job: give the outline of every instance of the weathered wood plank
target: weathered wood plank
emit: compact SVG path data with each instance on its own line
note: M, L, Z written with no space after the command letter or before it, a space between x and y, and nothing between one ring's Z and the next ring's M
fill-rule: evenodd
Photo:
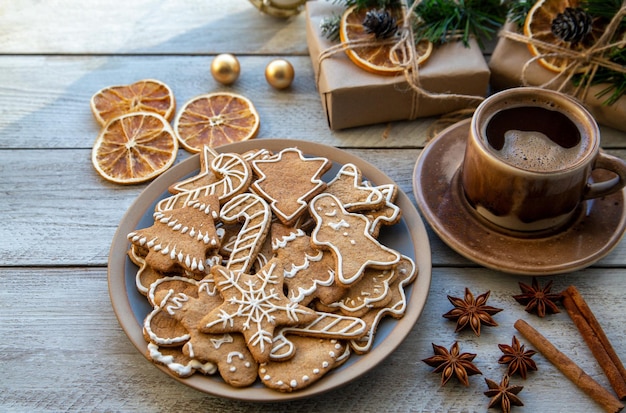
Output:
M504 277L499 273L477 269L435 268L427 306L418 322L402 345L374 370L347 386L319 397L281 404L257 405L208 396L172 380L154 367L133 347L118 324L109 301L105 269L4 268L0 270L1 291L0 334L0 359L3 367L0 371L0 405L2 411L189 411L194 410L243 412L252 409L259 412L320 411L485 411L488 400L482 393L487 389L483 377L499 380L506 370L496 362L501 354L496 344L509 344L514 333L513 323L521 317L537 328L596 380L608 388L608 382L565 312L541 319L525 312L510 296L519 292L517 281L528 282L525 277ZM585 270L563 277L555 277L553 291L559 291L571 284L576 285L600 321L619 355L626 355L623 325L625 311L621 293L626 290L626 276L622 270ZM513 382L525 386L521 396L526 406L515 411L599 411L599 407L538 353L534 358L540 368L524 381L515 375ZM482 329L480 338L469 331L454 334L454 324L440 316L451 308L446 295L461 296L466 286L477 295L491 289L489 304L504 309L494 317L500 326ZM440 377L420 360L432 355L431 342L448 347L457 340L463 352L477 353L475 362L484 376L471 376L469 388L452 381L442 388L439 384Z
M72 0L53 0L44 2L33 0L5 1L0 7L0 53L10 54L211 54L227 52L249 54L306 54L305 23L303 14L287 20L276 19L261 13L247 0L194 0L182 2L173 0L111 1L94 0L87 2Z
M98 176L91 164L89 150L0 150L0 207L11 224L0 227L0 264L13 266L36 265L106 265L111 240L123 215L147 184L132 186L122 186L106 182ZM403 149L350 149L348 151L375 165L397 183L413 202L412 175L414 166L420 151ZM432 250L433 265L474 265L448 248L433 232L428 231ZM621 242L612 253L597 264L603 266L624 265L626 258L626 243ZM179 162L190 155L180 149ZM625 156L624 151L615 151L618 156Z
M328 126L314 82L310 59L305 56L288 57L296 69L296 77L291 88L281 91L271 88L265 80L264 69L273 57L241 57L242 73L238 81L231 87L222 86L211 77L209 69L212 58L207 56L194 57L184 56L171 57L151 56L138 58L133 56L73 57L46 57L0 56L0 114L0 148L90 148L101 128L93 118L89 105L90 97L102 88L113 85L128 84L143 78L155 78L167 83L173 90L179 108L191 98L204 93L226 91L238 93L250 98L259 112L261 119L260 137L289 138L314 141L334 146L350 147L420 147L424 145L428 125L432 120L420 120L376 125L340 131L331 131Z

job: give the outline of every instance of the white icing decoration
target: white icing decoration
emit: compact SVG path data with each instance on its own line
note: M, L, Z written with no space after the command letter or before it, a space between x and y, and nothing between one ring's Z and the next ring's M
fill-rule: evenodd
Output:
M238 193L242 192L251 180L251 170L249 164L240 155L233 153L225 153L214 156L209 166L207 173L212 173L223 178L217 182L189 191L184 191L169 197L159 202L156 208L157 211L165 211L189 204L197 199L211 194L216 195L220 201L227 199Z
M308 206L307 200L327 186L326 183L318 178L329 168L331 163L327 158L319 157L305 157L301 151L297 148L292 147L284 149L270 159L260 159L252 161L252 167L259 178L250 186L251 190L270 202L272 210L282 222L291 222L296 219L304 213ZM292 153L298 157L300 161L304 163L316 162L320 164L309 180L310 188L306 193L300 194L296 201L298 206L291 211L283 211L278 204L278 202L273 195L266 192L262 184L268 178L260 165L275 163L280 163L284 158Z
M309 310L295 303L289 302L282 306L276 302L285 296L270 285L280 284L281 277L277 273L277 261L273 260L255 275L256 280L247 280L242 286L239 282L239 274L232 271L224 271L218 267L220 274L224 279L218 283L221 293L231 288L237 290L236 295L229 298L228 302L235 305L234 312L229 313L222 308L215 319L206 324L205 328L209 330L213 325L233 326L236 318L243 318L243 329L254 329L254 333L249 338L248 346L258 346L261 352L265 352L265 345L273 345L273 335L263 328L263 324L268 321L272 322L274 318L273 313L279 311L285 313L289 319L297 322L300 314L309 314Z
M394 284L398 291L399 297L395 303L391 303L388 307L380 308L371 324L371 328L364 337L350 341L350 346L360 353L366 353L371 349L374 339L373 331L375 331L381 319L390 313L398 316L404 314L407 302L404 288L412 279L412 277L416 270L414 261L410 257L402 255L401 263L407 263L410 269L405 271L404 272L406 276Z
M210 362L202 363L194 359L190 360L188 364L184 365L180 363L175 362L174 357L170 355L164 355L159 351L159 347L153 343L149 343L148 346L150 358L156 362L160 363L167 366L171 370L180 376L188 376L195 370L199 370L205 374L215 374L217 367L215 364Z
M251 268L255 254L263 243L267 234L271 220L271 210L265 201L257 195L249 193L245 193L234 197L223 206L221 212L221 219L227 223L232 223L242 219L244 220L244 224L239 232L227 264L228 268L234 271L241 271L246 272Z
M225 334L220 338L211 338L210 340L212 344L215 349L219 349L223 344L231 343L234 341L233 337L229 334Z
M311 202L311 213L316 221L316 225L311 234L311 242L315 245L332 250L337 262L337 280L343 284L348 285L359 279L367 267L383 267L395 264L400 260L400 253L379 243L369 232L370 223L363 215L350 213L345 210L341 205L337 205L338 201L336 197L327 193L322 193L314 198ZM360 241L359 246L348 246L344 245L340 248L332 240L330 235L323 231L327 226L337 225L347 218L356 223L363 223L362 227L356 228L352 231L358 231ZM356 262L351 262L352 266L358 268L349 273L344 273L344 260L343 255L349 247L351 252L358 247L361 254L351 254L352 260L361 259ZM322 212L330 210L337 211L341 218L329 219ZM370 251L366 254L362 254L365 250Z

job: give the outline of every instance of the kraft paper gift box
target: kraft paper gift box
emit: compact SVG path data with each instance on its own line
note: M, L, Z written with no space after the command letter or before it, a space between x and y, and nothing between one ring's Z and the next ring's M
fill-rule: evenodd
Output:
M517 33L518 29L514 23L509 22L504 26L490 60L489 65L491 72L491 85L495 90L499 90L526 85L535 86L542 86L554 79L557 74L543 67L536 61L529 63L527 69L524 69L526 63L533 59L526 43L503 36L508 31ZM607 84L598 84L590 87L582 102L592 114L598 123L626 132L626 96L622 96L618 101L611 105L602 104L608 96L600 97L596 94L606 88ZM571 82L561 91L573 95L575 87ZM557 88L558 83L554 82Z
M322 104L330 128L336 130L359 126L440 115L477 106L477 97L483 98L488 91L490 72L488 66L476 41L472 39L469 47L465 47L462 42L454 42L435 47L431 56L419 69L419 85L426 91L436 96L418 94L410 87L403 74L395 76L386 76L369 73L355 65L346 55L342 49L320 60L320 56L338 43L328 40L321 32L320 25L324 18L342 14L345 9L335 4L324 1L308 1L306 5L306 26L308 47Z

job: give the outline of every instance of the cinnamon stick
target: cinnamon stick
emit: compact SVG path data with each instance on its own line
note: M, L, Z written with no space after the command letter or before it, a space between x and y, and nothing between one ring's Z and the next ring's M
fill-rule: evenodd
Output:
M586 374L583 370L564 354L560 351L540 333L527 323L520 319L515 322L514 327L540 352L571 381L599 404L608 412L619 412L625 407L615 396Z
M618 398L622 400L626 399L626 370L595 316L583 298L574 286L570 286L563 293L563 304L574 323L607 377Z

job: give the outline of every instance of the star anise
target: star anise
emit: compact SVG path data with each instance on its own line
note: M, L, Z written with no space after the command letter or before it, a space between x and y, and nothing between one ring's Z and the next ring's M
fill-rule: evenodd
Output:
M530 313L536 313L539 317L543 317L548 313L552 314L560 312L556 304L562 300L563 296L561 293L551 293L552 281L548 281L542 289L539 284L537 279L533 276L532 283L532 287L519 281L519 286L523 294L512 296L519 303L526 306L525 310Z
M464 299L455 297L447 296L448 300L456 307L442 316L446 318L457 321L455 332L461 331L469 324L476 335L480 337L480 329L482 323L488 326L497 326L497 323L491 316L503 310L501 309L485 305L490 295L490 291L480 295L476 299L466 286Z
M435 355L422 361L432 367L435 367L432 373L442 373L441 384L443 387L454 375L464 386L469 386L468 376L482 373L472 362L476 355L471 353L460 353L458 342L455 342L449 350L442 346L432 343L433 350Z
M509 376L505 375L499 384L489 379L485 378L485 381L490 389L483 393L487 396L492 398L488 406L490 408L497 407L499 403L502 412L509 413L512 406L523 406L523 403L517 395L523 388L523 386L517 385L509 386Z
M520 341L514 335L510 346L505 344L498 344L499 349L504 353L497 362L501 364L508 364L507 375L512 376L517 372L525 380L528 370L532 370L536 371L537 369L536 363L530 358L537 353L533 350L525 350L525 345L520 345Z

